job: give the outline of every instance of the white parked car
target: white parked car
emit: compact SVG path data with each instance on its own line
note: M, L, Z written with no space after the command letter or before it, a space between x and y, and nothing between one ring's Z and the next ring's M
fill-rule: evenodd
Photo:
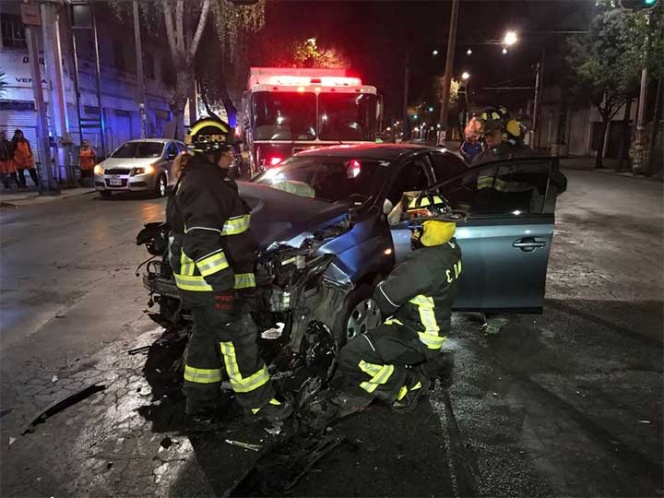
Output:
M186 145L182 142L170 139L142 139L126 142L114 151L109 157L94 168L94 184L96 189L102 197L110 197L114 191L151 191L157 196L164 196L170 186L174 185L177 179L171 172L172 163L179 153L186 151Z

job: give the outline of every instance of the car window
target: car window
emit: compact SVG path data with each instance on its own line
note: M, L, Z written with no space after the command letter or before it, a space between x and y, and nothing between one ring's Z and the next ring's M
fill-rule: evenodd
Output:
M385 172L389 163L384 161L336 157L318 157L304 156L288 158L280 167L271 168L256 178L254 182L302 196L330 202L345 201L359 201L366 200L377 192L384 182Z
M467 174L452 180L443 186L443 193L454 209L465 211L471 216L502 216L507 215L518 216L526 214L539 214L552 212L552 207L548 206L545 201L549 184L551 161L547 159L534 159L532 160L503 161L481 168L475 168Z
M387 194L387 198L395 205L401 200L405 192L421 191L430 186L429 163L424 155L407 163L403 166L394 180Z
M438 152L434 152L430 155L435 177L436 183L441 182L454 177L468 170L468 166L462 159L455 155L450 153L445 154Z
M175 143L174 142L170 142L167 149L167 155L172 155L176 156L178 153L178 149Z
M128 142L119 147L110 157L115 158L127 159L128 158L157 158L161 156L164 145L159 142L145 142L140 141L136 142Z

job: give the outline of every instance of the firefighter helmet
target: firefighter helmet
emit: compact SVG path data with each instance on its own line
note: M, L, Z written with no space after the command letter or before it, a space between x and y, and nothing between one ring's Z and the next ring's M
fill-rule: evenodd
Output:
M411 246L413 250L423 247L428 247L441 245L450 241L454 235L456 228L456 222L465 219L465 215L453 211L446 199L440 195L428 193L415 198L409 203L407 214L411 231Z
M414 224L421 223L428 220L449 221L454 222L461 220L464 215L453 211L447 200L439 194L425 193L417 196L410 201L407 210L407 216L410 222Z
M504 106L488 107L481 112L478 118L482 125L482 134L492 133L496 131L501 131L507 134L510 139L518 140L522 138L523 132L521 123L517 120L512 118L508 110Z
M202 153L213 154L218 153L235 144L236 142L233 130L227 123L215 118L202 118L193 124L185 138L185 142L194 153Z

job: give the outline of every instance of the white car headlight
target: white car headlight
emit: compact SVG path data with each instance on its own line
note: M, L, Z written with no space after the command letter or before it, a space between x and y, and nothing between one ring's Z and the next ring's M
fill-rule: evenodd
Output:
M96 175L100 175L100 176L104 174L104 169L101 164L97 164L94 168L94 174Z

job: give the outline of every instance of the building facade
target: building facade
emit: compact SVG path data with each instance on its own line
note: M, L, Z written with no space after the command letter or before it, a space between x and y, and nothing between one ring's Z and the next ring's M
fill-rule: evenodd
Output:
M100 99L98 96L94 33L92 29L73 29L68 5L60 4L58 8L57 24L62 56L64 92L61 96L49 84L45 57L42 30L37 27L42 86L49 116L49 130L55 129L52 125L58 106L52 105L51 100L63 99L69 136L75 150L82 139L88 139L101 155L107 155L125 141L141 137L141 115L138 104L138 83L136 73L136 54L131 20L125 23L107 12L96 12L100 68ZM10 139L15 129L20 128L33 146L34 153L38 155L37 138L37 122L26 32L21 20L19 3L3 3L0 7L0 71L5 82L4 91L0 98L0 130L6 130ZM142 33L144 75L146 95L145 120L147 137L162 137L172 116L169 107L169 85L173 78L169 71L170 61L166 46ZM66 137L58 136L58 142L67 141ZM78 99L75 89L78 84ZM60 164L68 162L61 159Z

